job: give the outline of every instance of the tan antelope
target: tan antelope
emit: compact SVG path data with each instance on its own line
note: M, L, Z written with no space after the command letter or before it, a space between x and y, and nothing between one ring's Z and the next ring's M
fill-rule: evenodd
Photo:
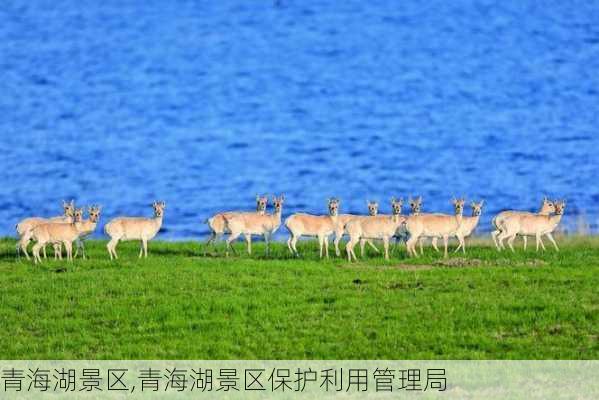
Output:
M111 238L107 245L107 249L111 259L119 259L116 251L116 247L119 241L137 240L141 240L139 259L144 255L147 259L147 242L155 237L162 225L164 212L166 206L164 201L152 203L154 214L154 218L134 217L117 217L106 224L104 229L106 234Z
M464 245L464 240L459 229L462 222L464 203L463 199L455 199L451 202L454 205L455 215L435 214L424 214L412 215L407 218L405 224L405 228L410 237L406 244L409 255L417 257L418 253L416 249L416 244L421 237L439 237L443 238L445 247L444 256L448 256L447 252L448 240L450 236L456 236L460 245Z
M501 231L501 227L505 220L512 218L518 218L525 215L550 215L555 213L555 204L545 196L542 202L541 208L537 214L526 211L518 211L510 210L501 212L493 218L492 223L495 229L491 234L494 243L498 251L500 251L505 248L502 242L497 241ZM527 244L527 236L523 234L524 250L526 250Z
M35 263L41 262L40 249L45 247L47 244L60 245L64 245L66 250L67 260L73 261L72 250L72 244L85 229L82 219L82 210L78 210L75 215L75 220L71 223L63 223L59 222L49 223L44 223L36 226L25 234L30 239L36 242L32 249ZM61 258L60 250L56 253Z
M69 202L63 200L63 215L49 218L33 217L27 218L19 222L16 226L17 235L19 236L19 240L17 244L17 253L19 256L22 249L28 261L30 258L27 252L27 246L29 242L29 239L24 239L25 234L36 226L45 223L73 223L75 212L75 208L74 199ZM45 259L46 257L46 251L44 246L43 251Z
M392 209L393 213L396 213L401 215L404 201L402 197L398 200L394 197L392 197L391 201ZM396 234L394 237L395 238L395 242L399 247L399 242L402 240L407 241L407 235L405 231L401 227L400 229Z
M319 242L320 258L323 258L323 253L328 260L328 237L338 229L338 212L340 203L339 199L331 198L328 202L329 215L314 215L303 213L297 213L292 215L285 220L285 225L290 232L290 236L287 241L288 248L293 255L300 256L296 246L297 242L301 236L308 236L317 237Z
M394 196L391 201L392 214L377 214L376 216L382 217L386 217L390 218L394 215L399 215L401 219L405 219L405 216L401 216L403 204L403 200L401 197L398 201ZM371 239L360 239L360 244L361 256L363 259L365 248L365 243ZM402 234L401 230L394 235L395 238L401 238ZM375 248L377 253L379 253L378 249Z
M57 260L62 260L62 243L59 241L53 243L54 255L54 259ZM67 223L72 223L73 221L77 222L82 222L83 220L83 208L82 208L77 209L76 207L73 219L74 220ZM42 248L45 254L45 246L42 247L44 248ZM32 233L32 229L30 232Z
M101 210L101 206L95 205L88 208L89 219L83 221L83 231L76 241L77 245L74 256L76 259L78 253L80 247L82 251L82 258L85 259L86 258L85 251L84 240L95 231L98 222L100 217Z
M346 250L348 257L348 261L357 260L354 250L355 245L360 241L361 242L366 239L381 239L383 242L385 259L389 261L389 240L396 235L398 230L404 223L406 218L401 215L401 201L394 201L393 215L366 216L358 219L353 219L347 224L346 229L350 237L350 239L346 246Z
M482 208L484 204L484 199L478 203L471 202L472 216L468 217L462 217L462 222L459 229L460 233L463 238L469 237L478 225L482 211ZM464 244L460 243L454 252L458 252L461 248L464 254L465 252L465 241ZM437 237L433 238L434 246L436 247Z
M435 215L430 213L421 213L422 203L422 197L420 196L414 199L413 200L410 196L409 200L410 210L411 210L410 215ZM427 237L421 237L419 241L420 250L420 254L423 255L423 244ZM436 238L432 238L432 244L433 248L438 252L440 251L437 246L437 242ZM402 232L402 236L407 236L407 232ZM405 239L407 244L407 237L406 239Z
M336 255L339 256L341 255L339 248L339 243L343 235L347 233L345 228L348 222L352 220L352 219L366 217L362 215L344 214L339 214L337 218L338 218L338 226L335 235L334 244ZM378 213L378 203L371 201L367 201L368 213L369 216L376 216ZM367 240L368 244L378 253L379 251L376 247L371 240ZM362 255L364 252L364 243L361 242Z
M246 213L264 215L267 206L268 200L267 196L262 196L256 195L256 213L250 212L235 211L221 212L216 214L206 220L206 224L207 223L211 232L211 236L206 243L206 249L210 244L214 244L223 234L231 232L225 231L226 227L225 215L228 215Z
M247 243L247 251L251 256L251 235L263 235L265 242L267 255L270 254L270 242L273 235L280 226L281 222L282 209L284 201L284 195L273 198L274 213L261 215L256 213L234 213L224 215L226 227L231 233L227 241L227 256L229 248L236 252L230 244L243 233Z
M500 227L501 232L498 237L500 243L507 238L510 249L514 252L513 242L517 235L535 236L536 242L536 251L539 252L539 246L541 246L544 252L545 248L541 238L544 235L551 241L557 251L560 251L552 235L553 231L557 228L562 218L566 204L565 200L554 202L555 210L555 215L542 215L538 214L522 215L517 218L509 218L503 221Z
M83 242L85 238L95 231L100 215L101 206L91 206L93 207L88 207L89 219L85 220L83 218L83 208L75 210L75 221L81 221L81 223L78 227L80 233L76 240L77 246L73 258L77 257L79 248L81 247L83 260L86 258L85 251ZM59 242L54 244L54 251L55 259L62 259L62 244Z
M462 224L460 230L464 239L470 236L478 224L482 211L482 207L484 203L484 200L479 203L471 202L472 216L470 217L462 216ZM438 237L433 237L431 241L434 249L438 252ZM454 251L456 254L461 248L465 254L465 246L459 245ZM421 244L422 244L422 239L420 240ZM421 248L421 255L422 253L422 246Z

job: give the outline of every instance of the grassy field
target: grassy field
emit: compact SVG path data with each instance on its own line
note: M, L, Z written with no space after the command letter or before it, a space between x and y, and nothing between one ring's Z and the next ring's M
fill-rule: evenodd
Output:
M204 258L201 244L189 242L150 242L148 260L137 260L138 243L119 244L120 260L109 262L103 241L92 241L86 245L91 259L73 263L49 261L40 266L14 258L14 240L0 240L0 358L12 359L374 359L599 359L599 238L561 238L562 251L498 253L485 242L470 247L467 257L453 256L445 261L428 248L423 259L408 260L403 244L388 263L371 252L363 262L351 264L337 257L323 263L317 259L317 246L312 242L301 242L302 259L290 259L285 246L277 242L272 258L265 258L261 243L254 246L255 255L226 258L212 253Z

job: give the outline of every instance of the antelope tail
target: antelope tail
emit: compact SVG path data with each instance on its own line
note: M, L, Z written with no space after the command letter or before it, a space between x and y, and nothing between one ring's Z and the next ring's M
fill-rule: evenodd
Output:
M499 229L499 225L498 227L496 220L497 217L495 217L497 216L493 217L492 221L492 225L497 229Z

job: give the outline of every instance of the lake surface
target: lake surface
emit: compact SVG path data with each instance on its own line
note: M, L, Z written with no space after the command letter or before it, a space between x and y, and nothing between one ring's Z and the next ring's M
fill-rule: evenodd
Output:
M366 213L366 200L379 200L382 212L390 212L389 198L395 196L423 195L425 211L451 212L449 201L453 195L487 202L478 231L488 231L491 216L504 208L537 209L544 194L569 200L563 227L572 231L583 217L595 232L599 218L599 3L586 1L504 1L438 1L416 2L346 0L342 1L289 0L269 1L38 1L12 0L0 5L0 235L14 235L14 223L29 215L58 215L62 199L74 198L79 204L102 203L102 225L116 215L151 215L150 203L156 198L167 202L162 239L202 238L207 233L203 220L218 210L253 209L256 193L286 194L285 215L298 211L326 213L326 198L337 195L342 201L342 212Z

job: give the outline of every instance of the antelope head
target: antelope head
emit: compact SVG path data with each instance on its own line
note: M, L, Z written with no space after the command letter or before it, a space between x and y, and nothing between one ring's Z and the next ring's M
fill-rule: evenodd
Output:
M330 198L328 202L328 204L329 214L332 216L336 216L338 215L340 200L336 198Z
M372 216L376 216L378 213L378 202L368 201L367 203L369 215Z
M267 196L263 196L257 195L256 198L256 208L258 212L264 212L266 209L268 201L268 197Z
M101 207L97 205L96 205L88 208L89 218L92 223L97 223L99 219L101 210Z
M454 198L452 201L452 203L454 206L455 214L458 215L462 215L464 207L465 201L464 199L458 199Z
M83 208L79 208L74 211L74 221L77 222L82 222L83 218L83 212L84 212Z
M69 202L63 200L63 205L64 215L67 217L74 217L75 213L75 207L74 200L72 200Z
M482 201L478 203L474 202L471 202L472 214L472 216L480 216L482 212L482 208L484 203L484 200L482 200Z
M555 214L558 215L563 215L566 205L566 201L564 200L557 200L553 202L555 206Z
M556 211L556 202L552 201L545 196L543 200L541 210L540 212L545 214L549 213L555 213Z
M152 205L154 212L155 217L157 217L159 218L163 216L164 212L164 210L166 206L164 201L159 201L161 202L154 202Z
M409 197L409 201L411 212L414 216L420 214L421 210L422 202L422 197L420 196L414 199L410 198Z
M273 199L272 199L275 212L276 213L280 213L282 209L282 207L284 203L284 199L285 199L284 195L278 196L280 197L273 196Z
M403 201L402 197L398 200L393 197L391 200L392 210L394 215L400 215L402 211Z

